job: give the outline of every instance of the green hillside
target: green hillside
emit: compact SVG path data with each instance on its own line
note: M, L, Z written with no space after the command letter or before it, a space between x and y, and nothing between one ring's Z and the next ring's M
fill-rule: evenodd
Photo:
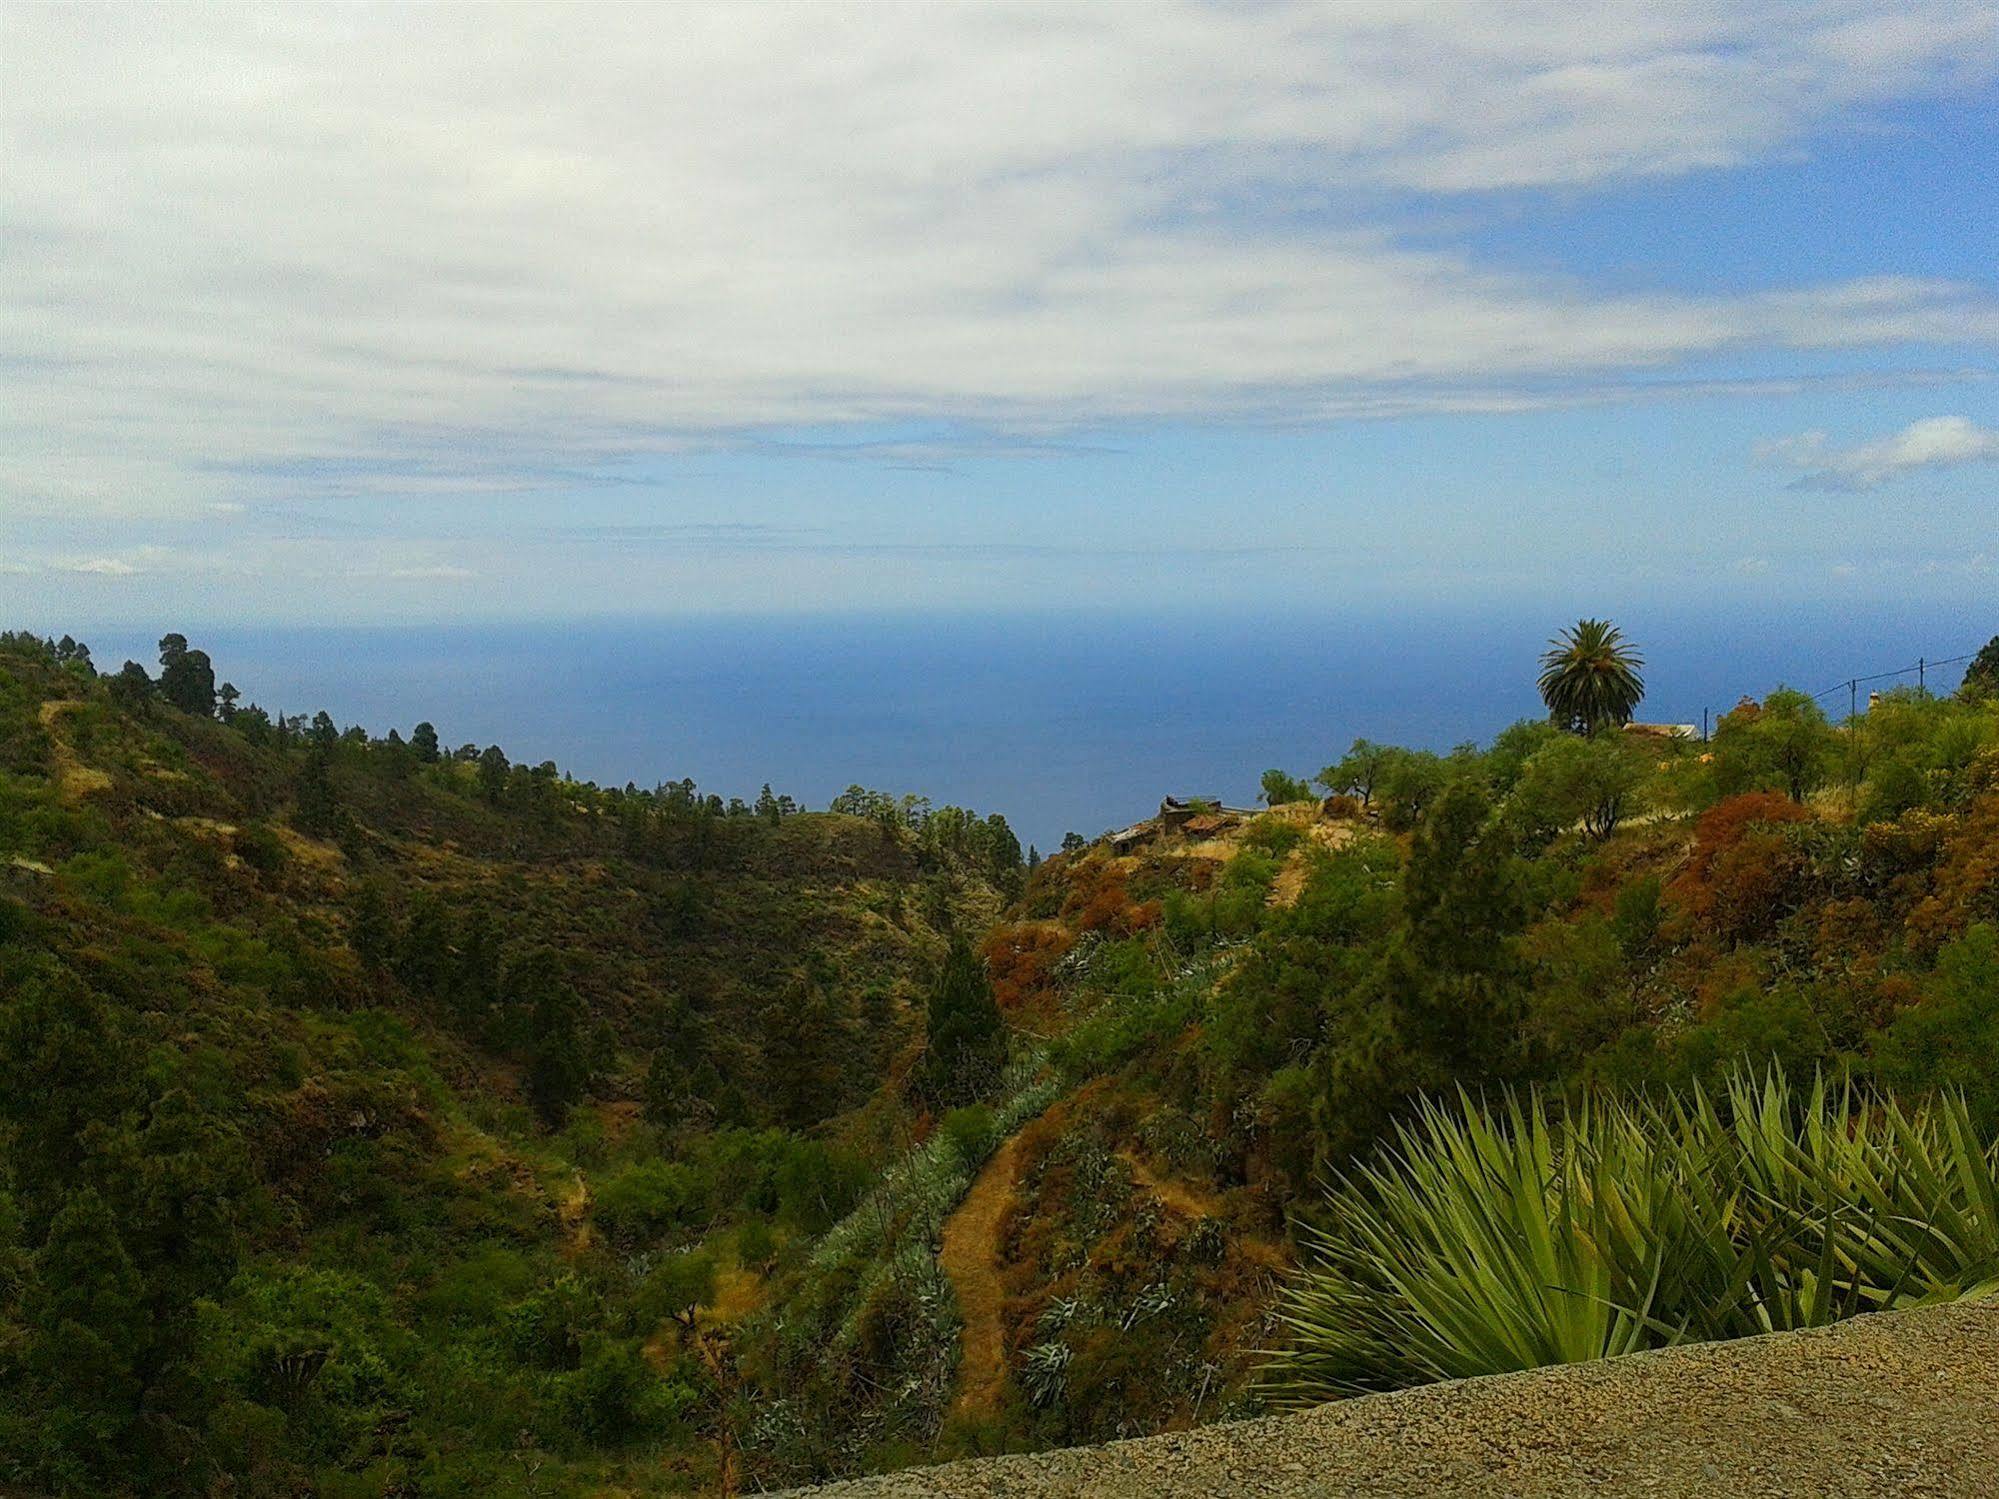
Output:
M741 1304L852 1203L895 1148L890 1124L863 1110L921 1035L923 992L953 930L980 931L997 911L1020 855L1003 823L939 808L925 819L794 812L788 798L735 807L690 785L603 791L483 750L440 752L428 731L378 738L226 704L219 718L173 706L173 663L158 681L98 676L76 652L17 635L0 645L0 1027L7 1195L1 1202L0 1475L39 1487L120 1491L545 1492L603 1482L710 1483L729 1421L725 1387L675 1321L722 1283Z
M1859 1090L1765 1095L1772 1139L1829 1111L1889 1119L1870 1090L1895 1093L1915 1123L1879 1147L1891 1166L1936 1147L1960 1097L1966 1153L1922 1211L1956 1218L1922 1250L1926 1293L1971 1287L1999 1218L1976 1164L1999 1120L1999 669L1976 668L1957 698L1891 693L1850 726L1781 690L1727 715L1710 743L1624 733L1596 698L1444 756L1359 743L1309 782L1272 771L1261 816L1201 808L1027 866L1004 819L853 788L827 813L709 795L689 783L602 789L481 747L263 715L175 635L157 670L100 674L78 645L0 637L0 1480L43 1492L367 1495L717 1492L963 1455L1134 1435L1457 1369L1455 1344L1427 1363L1316 1343L1299 1307L1353 1307L1358 1260L1325 1235L1380 1150L1448 1151L1461 1101L1531 1088L1544 1134L1586 1098L1723 1100L1677 1161L1742 1160L1726 1139L1748 1065ZM1817 1275L1787 1315L1818 1321L1896 1297L1893 1246L1818 1269L1733 1206L1701 1243L1720 1279L1749 1236L1783 1296ZM1840 1198L1803 1146L1775 1148L1800 1205ZM1676 1104L1609 1113L1641 1156ZM1367 1285L1382 1327L1427 1327L1386 1282ZM1518 1338L1487 1362L1578 1356ZM1708 1335L1739 1331L1769 1310L1731 1305ZM1382 1212L1417 1238L1429 1219Z

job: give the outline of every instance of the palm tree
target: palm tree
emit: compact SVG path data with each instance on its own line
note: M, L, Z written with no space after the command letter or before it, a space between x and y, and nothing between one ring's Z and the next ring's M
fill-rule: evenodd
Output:
M1626 644L1620 630L1607 621L1585 618L1549 641L1538 686L1552 721L1573 732L1592 736L1601 728L1628 723L1645 690L1639 670L1644 660Z

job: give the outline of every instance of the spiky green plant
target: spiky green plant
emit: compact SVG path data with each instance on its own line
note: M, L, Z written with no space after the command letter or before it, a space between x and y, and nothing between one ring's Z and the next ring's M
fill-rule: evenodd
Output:
M1539 689L1552 721L1574 732L1592 736L1602 730L1628 723L1644 694L1641 656L1626 642L1619 629L1607 621L1584 618L1549 641L1549 649L1543 654Z
M1264 1384L1278 1404L1304 1404L1370 1390L1603 1357L1651 1347L1813 1325L1913 1301L1957 1297L1999 1285L1999 1146L1979 1136L1961 1099L1946 1095L1912 1106L1819 1082L1801 1091L1777 1073L1734 1076L1718 1097L1591 1098L1558 1119L1538 1095L1505 1095L1497 1105L1427 1103L1373 1159L1329 1184L1322 1226L1304 1232L1305 1262L1279 1309L1290 1342L1267 1365Z

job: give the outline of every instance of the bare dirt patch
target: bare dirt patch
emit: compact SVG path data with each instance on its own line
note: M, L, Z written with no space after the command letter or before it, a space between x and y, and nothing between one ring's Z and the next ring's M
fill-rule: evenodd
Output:
M42 703L38 711L38 721L48 736L51 748L52 767L59 797L72 804L88 794L110 789L113 784L111 776L102 770L83 764L60 723L61 719L83 704L67 700L50 700Z

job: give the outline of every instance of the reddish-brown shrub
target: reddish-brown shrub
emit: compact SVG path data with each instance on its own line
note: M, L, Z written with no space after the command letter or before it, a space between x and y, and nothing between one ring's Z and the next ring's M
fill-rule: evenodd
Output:
M1074 934L1058 922L1031 921L998 925L982 943L996 1002L1003 1011L1018 1009L1034 1000L1045 988L1051 969L1073 948Z
M1777 828L1812 820L1812 813L1777 792L1752 792L1728 798L1702 814L1686 866L1667 887L1667 899L1686 919L1707 926L1726 937L1742 941L1765 933L1791 909L1808 861Z
M1974 801L1961 818L1952 818L1949 833L1942 839L1930 894L1917 904L1907 920L1911 935L1922 948L1932 949L1961 934L1972 922L1999 920L1999 792L1988 792Z

